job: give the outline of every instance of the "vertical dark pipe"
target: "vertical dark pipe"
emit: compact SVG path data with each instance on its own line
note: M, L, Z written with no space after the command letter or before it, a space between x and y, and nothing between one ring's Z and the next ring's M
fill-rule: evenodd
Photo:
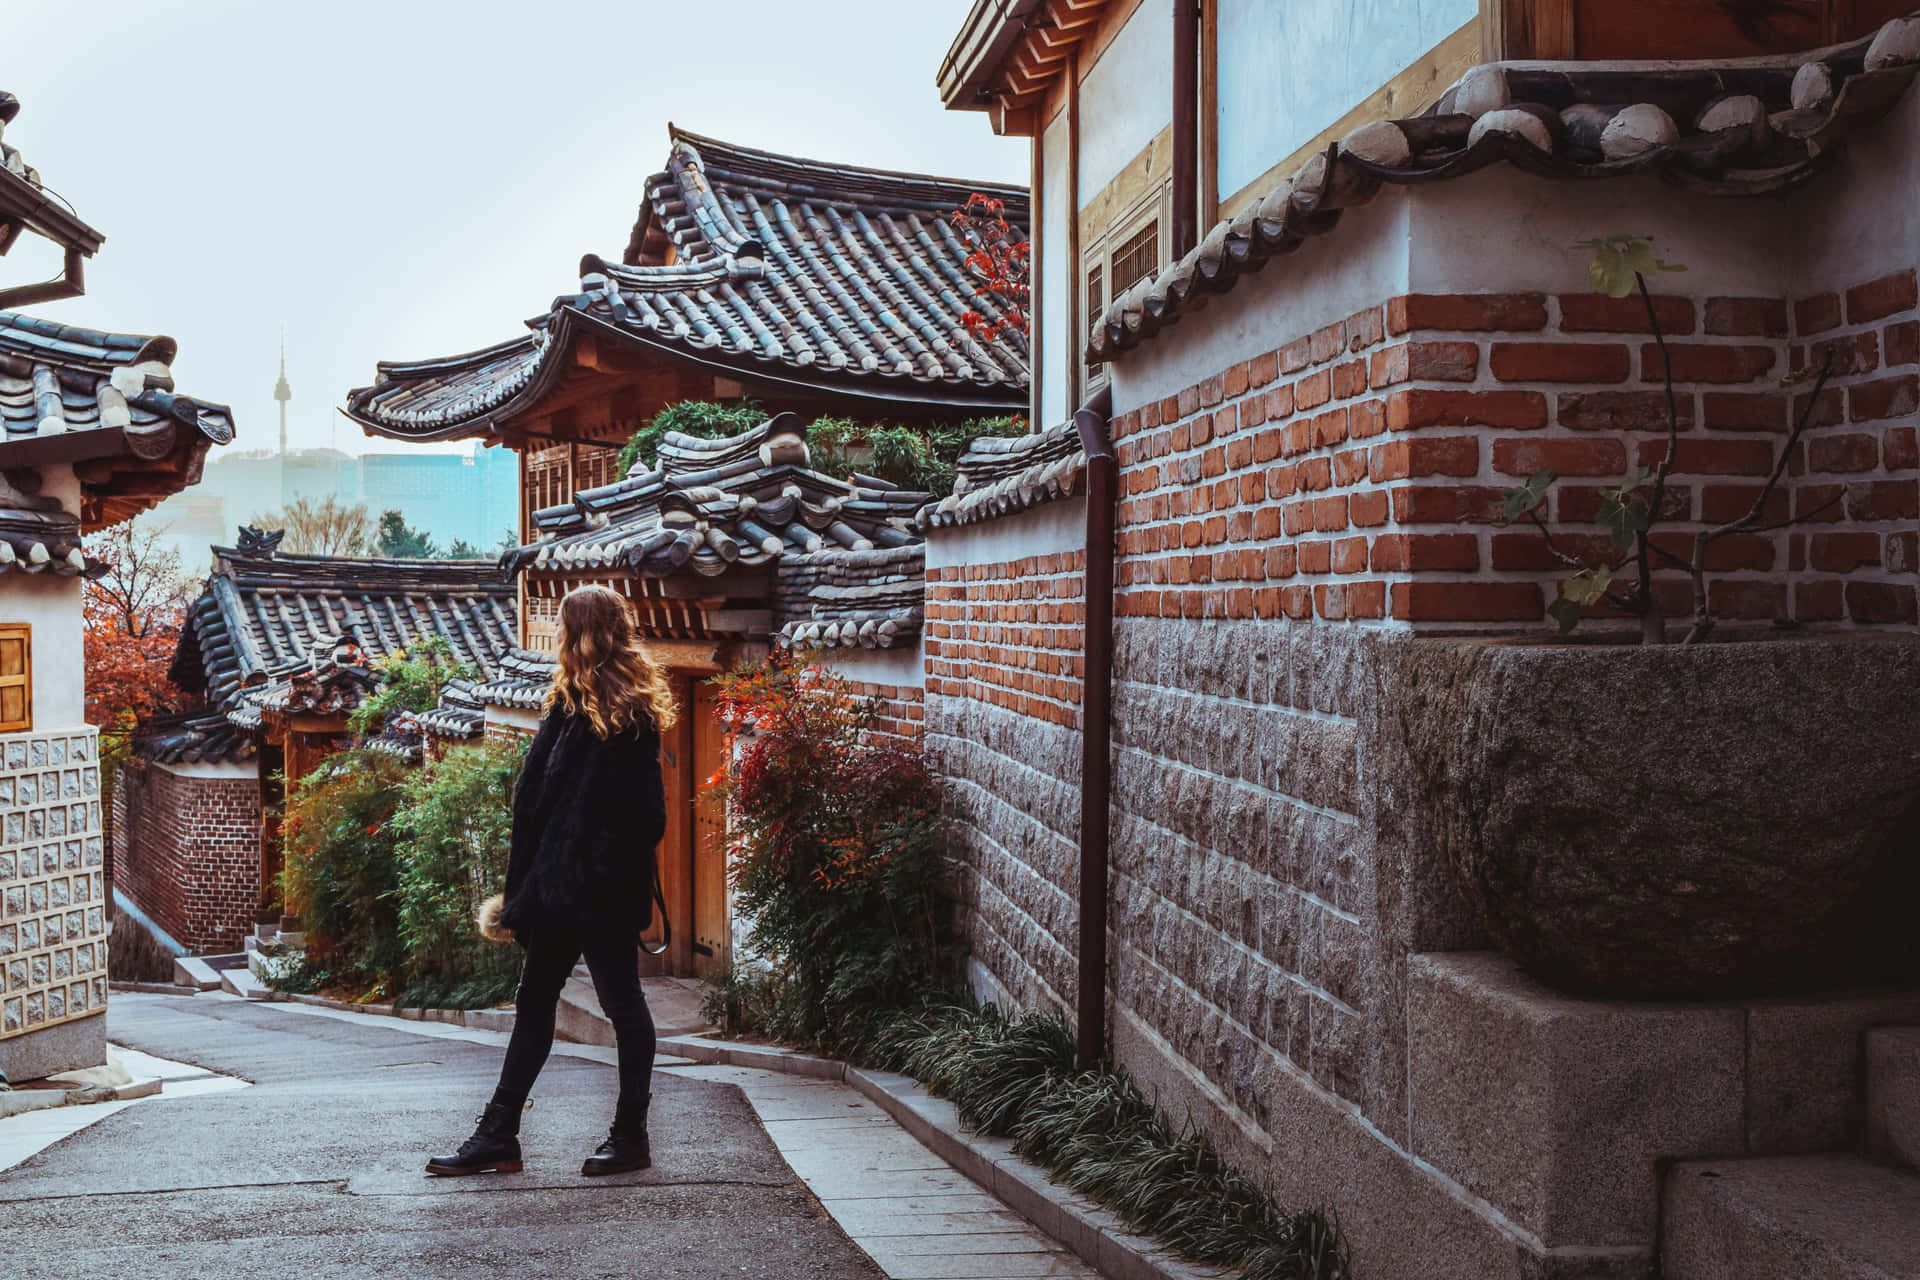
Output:
M1042 413L1045 363L1040 321L1043 303L1045 255L1044 124L1037 124L1031 142L1030 155L1029 243L1030 247L1028 324L1030 363L1029 423L1036 431L1043 422Z
M1200 8L1196 0L1174 0L1172 44L1172 126L1170 251L1172 260L1177 260L1198 244L1198 75Z
M1090 1067L1104 1055L1106 1014L1112 654L1113 640L1113 593L1118 481L1118 460L1108 435L1111 389L1104 389L1073 417L1087 459L1085 587L1085 642L1082 703L1083 737L1076 1057L1081 1070Z

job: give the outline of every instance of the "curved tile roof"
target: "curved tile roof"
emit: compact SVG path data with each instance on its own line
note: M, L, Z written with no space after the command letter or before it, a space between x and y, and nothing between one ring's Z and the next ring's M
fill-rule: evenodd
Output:
M210 705L256 724L260 707L281 705L295 681L328 666L314 655L350 641L371 660L404 648L425 634L445 639L456 661L473 664L489 679L500 673L500 655L517 643L517 594L490 563L471 561L392 560L279 554L278 535L243 529L240 547L214 548L215 562L205 590L190 608L169 677L182 688L202 695Z
M964 525L1007 515L1075 493L1085 472L1086 458L1076 426L1071 420L1039 432L1016 437L984 437L974 440L956 463L957 476L953 494L921 510L917 519L923 529Z
M541 540L508 553L502 563L511 572L530 569L564 572L618 569L640 576L663 577L685 572L713 578L735 565L751 567L777 563L790 553L808 553L830 548L860 551L918 543L913 516L932 495L900 490L884 481L860 476L844 481L813 470L799 417L780 413L757 429L726 439L706 440L671 431L659 446L660 469L576 494L573 502L533 513Z
M1384 183L1414 184L1447 180L1502 161L1548 177L1597 178L1652 172L1677 185L1717 195L1767 194L1789 189L1817 176L1852 131L1885 113L1905 94L1920 66L1920 16L1890 20L1871 38L1801 55L1701 62L1488 64L1471 69L1423 116L1370 122L1330 146L1236 217L1216 224L1194 251L1117 297L1092 327L1085 349L1088 360L1105 361L1141 343L1274 258L1334 229L1343 209L1368 202Z
M539 398L569 363L554 357L580 333L608 334L657 353L762 381L951 407L1016 410L1027 401L1028 355L1025 336L1008 329L991 342L975 338L960 320L967 309L995 317L995 308L974 297L967 248L949 218L975 191L1002 199L1010 222L1025 225L1028 195L1020 188L817 162L740 147L674 129L666 169L651 177L625 260L616 264L591 253L582 260L579 292L555 299L548 313L527 322L531 333L478 351L437 360L381 363L377 384L350 392L345 412L371 433L418 440L484 434Z

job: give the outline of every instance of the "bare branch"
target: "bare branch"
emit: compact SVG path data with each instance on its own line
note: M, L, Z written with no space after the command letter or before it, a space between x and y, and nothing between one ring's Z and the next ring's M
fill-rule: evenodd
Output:
M1545 522L1539 516L1537 510L1529 510L1527 514L1532 523L1539 529L1548 552L1562 563L1574 568L1584 570L1590 567L1581 559L1560 549L1555 542L1553 536Z

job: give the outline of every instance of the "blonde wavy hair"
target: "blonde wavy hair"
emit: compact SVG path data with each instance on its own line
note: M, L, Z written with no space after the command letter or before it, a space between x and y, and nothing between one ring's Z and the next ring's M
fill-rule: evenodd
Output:
M566 712L585 716L596 735L603 739L647 723L662 733L676 721L677 711L669 681L640 644L630 611L620 596L606 587L588 585L574 589L563 598L559 612L557 667L543 709L563 708Z

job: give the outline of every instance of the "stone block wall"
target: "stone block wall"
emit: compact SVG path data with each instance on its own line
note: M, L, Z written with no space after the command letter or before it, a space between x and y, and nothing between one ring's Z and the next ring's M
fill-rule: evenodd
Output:
M100 780L95 730L84 726L69 730L0 736L0 1043L102 1012L107 1002L107 949L103 843L101 835Z
M1121 608L1129 616L1393 621L1423 630L1510 628L1538 623L1566 572L1533 528L1495 529L1491 516L1500 491L1549 466L1560 474L1548 517L1565 550L1600 555L1607 544L1593 521L1603 489L1634 466L1655 467L1667 448L1661 357L1639 298L1533 294L1397 295L1117 416L1112 426L1123 466ZM1920 360L1914 272L1906 269L1812 297L1658 296L1655 302L1674 365L1682 430L1659 539L1674 554L1689 555L1693 532L1740 517L1755 500L1807 391L1782 388L1782 375L1833 358L1833 377L1767 514L1821 512L1813 525L1721 538L1710 551L1711 608L1722 621L1788 620L1913 628L1916 624L1914 516L1920 513L1920 458L1914 439ZM1692 598L1683 573L1665 572L1662 599L1668 617L1688 617Z
M1047 549L1000 560L963 531L939 536L937 553L969 560L963 567L929 562L923 646L926 666L926 747L950 785L975 979L983 993L1028 1007L1065 1007L1074 992L1081 750L1079 705L1084 647L1084 550L1060 550L1051 530L1028 545Z
M237 951L252 928L261 900L261 804L258 778L249 775L193 776L156 763L135 760L122 768L117 789L125 804L125 819L116 825L114 856L116 885L158 925L192 952L205 954Z

